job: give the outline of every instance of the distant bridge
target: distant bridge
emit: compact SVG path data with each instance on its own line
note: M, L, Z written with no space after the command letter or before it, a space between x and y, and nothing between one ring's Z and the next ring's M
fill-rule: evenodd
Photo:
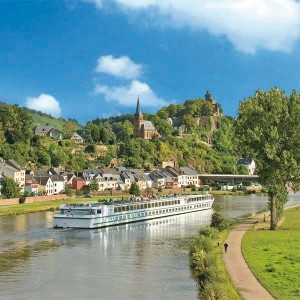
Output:
M257 175L245 175L225 174L199 174L199 179L206 180L210 180L214 181L230 183L230 185L234 185L235 183L250 182L258 182L259 180L259 176Z

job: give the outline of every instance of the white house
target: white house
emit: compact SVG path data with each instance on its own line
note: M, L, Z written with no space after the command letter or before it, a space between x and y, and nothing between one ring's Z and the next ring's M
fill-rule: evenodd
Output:
M0 163L0 172L2 177L6 177L14 179L14 180L18 185L20 188L21 192L24 191L25 181L25 168L22 168L18 163L13 160L10 159L10 160L3 161L3 159Z
M63 193L65 190L65 181L63 176L57 175L52 175L51 177L53 184L53 193L56 194Z
M253 159L249 158L243 158L239 159L237 164L238 166L242 165L247 167L248 171L248 175L254 175L255 170L256 166L256 165Z
M178 183L182 185L180 186L189 186L193 185L197 187L199 187L199 182L198 173L191 169L187 167L181 167L180 169L182 174L181 175L181 182Z

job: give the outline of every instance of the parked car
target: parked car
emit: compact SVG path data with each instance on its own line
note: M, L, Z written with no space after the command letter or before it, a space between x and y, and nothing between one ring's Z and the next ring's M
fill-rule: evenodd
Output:
M94 196L90 194L85 194L84 197L87 198L92 198Z

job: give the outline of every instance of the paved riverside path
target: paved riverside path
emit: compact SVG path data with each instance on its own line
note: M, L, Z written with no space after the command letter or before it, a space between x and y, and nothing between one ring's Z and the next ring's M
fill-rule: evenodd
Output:
M258 218L253 218L243 222L243 223L236 226L229 234L226 240L229 246L228 247L227 253L223 253L223 258L228 272L235 286L239 292L242 298L246 300L265 300L274 299L270 294L260 283L256 278L246 263L242 254L241 246L243 237L246 231L255 223L260 219Z

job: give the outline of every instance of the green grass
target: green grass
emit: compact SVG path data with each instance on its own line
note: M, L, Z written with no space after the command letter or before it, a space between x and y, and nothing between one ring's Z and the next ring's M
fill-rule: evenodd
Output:
M243 254L248 264L258 279L276 299L300 299L300 216L300 207L285 210L284 214L285 218L283 223L276 231L272 231L260 228L260 230L254 229L245 234L242 245Z
M46 116L42 116L38 114L34 114L30 113L31 117L32 116L35 126L38 125L45 125L47 124L54 127L59 130L62 130L63 126L63 125L65 122L61 120L54 118L50 118Z

